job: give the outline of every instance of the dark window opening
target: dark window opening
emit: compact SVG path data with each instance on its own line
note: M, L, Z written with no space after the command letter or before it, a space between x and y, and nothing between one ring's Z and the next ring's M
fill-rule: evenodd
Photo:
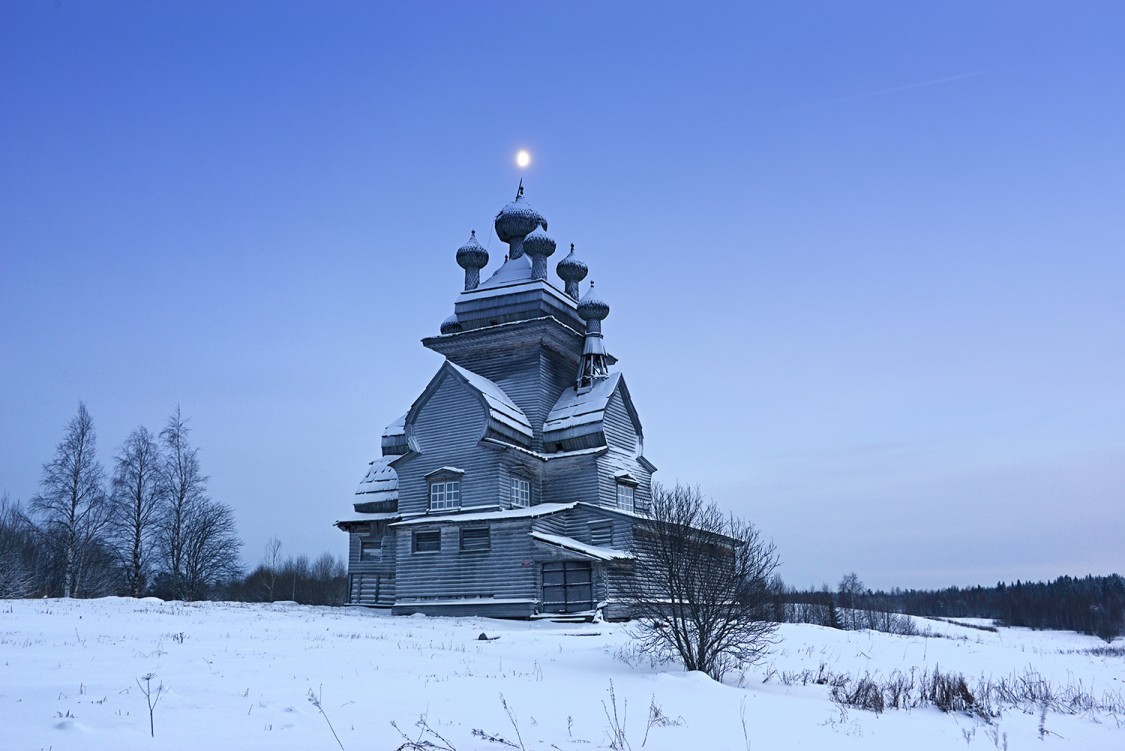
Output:
M360 561L380 560L382 557L382 537L360 539Z
M484 528L465 528L461 530L460 549L465 552L482 551L486 551L490 550L490 530L486 527Z
M608 523L590 524L590 536L591 544L605 547L612 546L613 542L613 531L612 524Z
M413 543L412 552L417 553L440 552L441 546L441 534L440 530L432 530L428 531L418 531L413 533Z

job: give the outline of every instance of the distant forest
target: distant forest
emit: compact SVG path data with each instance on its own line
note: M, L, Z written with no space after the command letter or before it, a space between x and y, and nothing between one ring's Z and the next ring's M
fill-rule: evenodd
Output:
M855 591L853 574L845 578L837 592L823 591L787 592L787 602L819 607L825 612L834 612L839 608L853 608L874 613L895 613L926 617L951 618L987 618L1001 625L1028 627L1035 629L1070 630L1098 636L1108 641L1125 632L1125 578L1120 575L1075 577L1062 576L1051 582L1023 582L1018 580L1013 584L999 583L993 587L949 588L935 591L894 589L890 592L865 590Z

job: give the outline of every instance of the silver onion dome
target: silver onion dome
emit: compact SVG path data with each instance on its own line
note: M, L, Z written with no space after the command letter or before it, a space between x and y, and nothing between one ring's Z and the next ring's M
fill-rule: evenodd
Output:
M542 228L537 227L524 238L523 246L525 254L532 257L540 256L545 258L553 254L556 248L556 242L544 232Z
M578 303L577 310L579 316L588 322L593 320L600 321L605 319L608 315L610 311L610 306L594 293L594 285L592 281L590 287L587 292Z
M440 326L440 334L449 334L459 332L461 329L461 325L455 313L443 321Z
M565 282L580 282L587 276L588 270L587 265L575 256L575 249L572 242L569 254L562 259L556 266L556 270L560 278Z
M464 269L482 269L487 265L489 258L488 252L484 247L480 245L473 230L468 241L457 250L456 255L456 262Z
M539 226L547 229L547 220L538 212L529 206L523 198L522 184L515 200L502 208L495 218L495 228L497 235L502 242L509 243L517 242L531 233Z

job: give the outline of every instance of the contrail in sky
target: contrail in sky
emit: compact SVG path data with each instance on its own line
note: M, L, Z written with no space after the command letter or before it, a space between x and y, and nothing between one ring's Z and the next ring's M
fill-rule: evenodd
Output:
M969 79L985 75L988 71L976 71L910 84L828 100L807 104L763 114L781 114L806 111L833 105L885 96L897 93Z
M977 77L985 75L986 71L978 71L970 73L955 75L927 81L890 88L841 98L828 101L822 104L833 104L866 99L911 90Z

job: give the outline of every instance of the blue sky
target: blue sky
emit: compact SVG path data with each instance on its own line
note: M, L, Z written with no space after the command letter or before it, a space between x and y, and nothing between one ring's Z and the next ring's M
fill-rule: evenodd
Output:
M80 399L88 403L106 464L133 427L158 428L178 403L190 419L214 496L234 507L251 562L275 533L288 553L344 552L345 536L330 525L348 506L385 425L404 412L441 362L417 340L437 332L462 284L453 253L475 228L498 262L503 250L490 224L521 178L562 248L573 241L612 310L604 329L639 409L659 480L695 483L724 506L755 521L779 544L785 580L799 586L833 583L853 569L871 586L936 586L1121 571L1125 504L1125 61L1120 42L1125 10L1119 3L814 3L762 4L302 3L15 3L0 4L0 490L26 501ZM520 147L534 156L526 171L513 162Z

